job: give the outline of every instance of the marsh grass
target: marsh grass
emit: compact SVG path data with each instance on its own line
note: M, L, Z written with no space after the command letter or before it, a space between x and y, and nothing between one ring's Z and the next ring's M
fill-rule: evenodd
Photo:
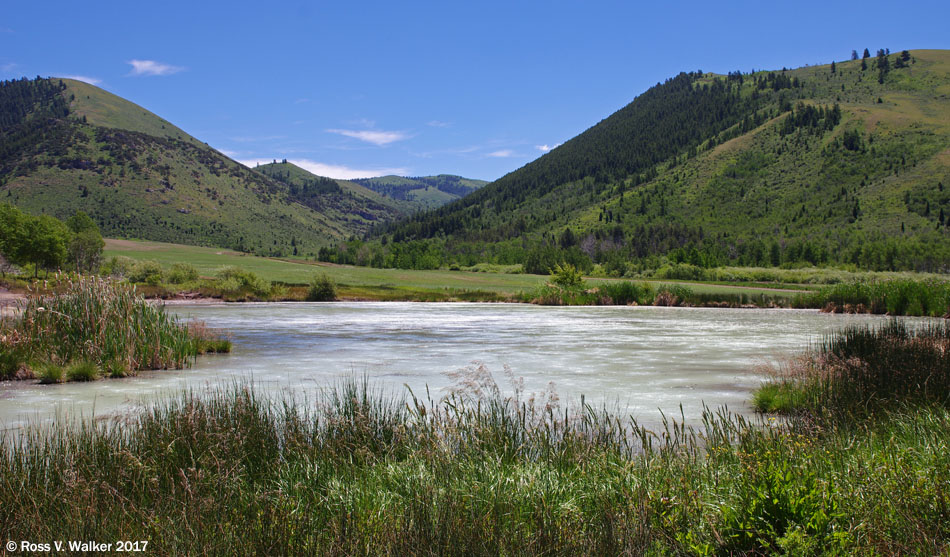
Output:
M950 403L950 326L945 322L923 324L915 327L895 318L879 326L852 326L824 337L810 353L793 361L776 371L774 380L764 385L754 394L754 402L759 411L784 413L797 412L825 413L848 419L882 409L914 404L934 404L945 407Z
M920 279L867 280L842 283L824 287L816 292L802 295L796 298L794 305L798 307L806 307L821 308L825 311L832 312L886 314L897 316L921 316L942 317L950 314L950 282L934 278Z
M66 377L72 380L91 380L103 374L115 377L128 375L144 369L184 368L199 353L229 351L230 342L217 338L203 327L194 324L189 327L166 313L163 307L147 303L128 285L112 280L93 277L72 277L61 275L44 288L45 294L34 293L27 299L19 316L5 319L0 325L0 353L4 354L4 371L23 366L42 367L45 363L66 367Z
M502 390L483 365L462 372L456 388L440 399L420 392L406 400L374 388L365 377L345 380L313 400L262 398L252 386L242 384L207 392L187 392L120 419L7 434L0 456L0 524L11 539L148 539L155 554L357 554L537 555L819 553L937 553L948 548L950 414L942 407L898 414L850 429L815 427L814 423L757 424L724 411L708 411L695 429L669 419L656 431L586 404L565 404L555 397Z

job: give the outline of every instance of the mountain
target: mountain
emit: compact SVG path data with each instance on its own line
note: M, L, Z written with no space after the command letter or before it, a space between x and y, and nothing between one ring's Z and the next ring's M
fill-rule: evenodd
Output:
M305 175L302 183L246 168L147 110L95 86L69 79L38 79L0 82L0 203L9 202L31 212L67 218L80 209L94 218L105 236L140 238L161 241L233 248L266 255L315 254L319 248L351 236L365 234L373 225L405 216L413 209L407 204L394 201L357 185ZM296 177L303 169L291 169Z
M403 177L391 175L381 177L353 180L356 182L380 194L393 199L407 201L418 210L436 208L463 197L487 184L487 181L466 178L459 176L442 174L435 176L411 177Z
M603 264L619 272L631 266L652 265L656 256L705 266L722 264L763 265L839 263L874 269L947 270L950 263L950 50L921 50L892 53L882 50L878 56L804 68L717 75L700 72L683 73L651 88L623 108L551 152L462 199L377 230L384 250L413 240L443 253L443 261L525 263L528 270L543 271L559 260Z

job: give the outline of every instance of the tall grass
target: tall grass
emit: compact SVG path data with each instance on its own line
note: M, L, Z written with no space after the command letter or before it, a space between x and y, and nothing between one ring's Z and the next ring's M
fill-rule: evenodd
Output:
M5 440L6 450L0 451L0 525L8 539L145 539L156 554L386 554L513 555L914 553L937 554L950 548L950 487L946 480L950 465L950 414L944 409L894 415L887 425L869 424L860 432L803 428L794 421L765 428L723 411L706 413L703 425L693 429L671 420L657 432L588 405L561 405L556 398L502 393L491 377L474 377L470 388L437 400L414 396L408 404L357 379L344 382L313 401L263 399L246 384L207 393L188 392L120 421L33 430Z
M227 350L216 345L211 350L206 346L214 339L207 331L194 329L167 314L163 307L147 303L128 285L111 280L94 277L73 277L60 276L51 294L29 296L20 315L3 323L2 332L2 353L10 354L9 359L36 366L46 363L70 366L66 376L73 379L93 379L103 370L112 375L123 375L146 369L184 368L199 352Z
M837 284L823 288L817 292L799 296L794 305L801 307L819 307L826 311L833 312L866 313L915 316L926 316L941 317L950 313L950 281L933 279L898 279L882 281L860 281Z
M822 413L850 419L881 408L919 404L950 405L950 327L945 321L913 327L900 320L892 320L880 326L853 326L826 336L811 353L796 360L779 373L776 380L764 386L756 395L756 404L761 410L790 412L801 411Z

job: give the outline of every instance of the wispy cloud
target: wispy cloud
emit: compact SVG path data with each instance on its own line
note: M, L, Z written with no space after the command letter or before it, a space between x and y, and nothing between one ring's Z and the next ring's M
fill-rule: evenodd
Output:
M410 136L404 132L396 131L366 130L328 129L327 132L334 133L357 139L366 142L381 146L398 141L408 139Z
M6 72L10 72L14 71L18 64L10 62L12 63L7 63L0 66L0 71Z
M294 104L301 104L309 102L311 100L308 98L299 98L294 101Z
M128 75L137 76L164 76L173 74L184 70L184 68L151 60L140 60L134 59L128 62L132 67L132 72Z
M427 123L428 126L438 128L446 128L451 126L452 124L449 122L445 122L437 120L432 120Z
M101 79L87 76L77 75L62 75L61 78L71 79L87 83L93 85L98 85L103 82Z
M540 151L546 153L562 145L562 143L556 143L558 144L550 145L537 145L536 148Z
M410 174L409 169L401 167L387 168L357 168L340 165L328 164L307 159L288 159L288 161L317 175L346 180L358 178L365 178L395 174L404 176ZM267 164L279 159L254 159L237 161L251 168L259 164Z
M491 152L486 154L486 156L496 158L509 158L515 156L515 154L512 150L508 149L503 149L505 150L500 150Z

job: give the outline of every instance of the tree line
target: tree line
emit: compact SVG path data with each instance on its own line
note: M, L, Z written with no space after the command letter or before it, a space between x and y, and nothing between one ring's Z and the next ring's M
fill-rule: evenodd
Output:
M32 266L34 277L38 277L40 270L50 271L60 269L69 269L81 273L96 272L101 262L104 241L96 224L86 213L78 211L65 222L48 215L34 216L23 212L10 204L0 204L0 271L4 276L13 269L13 265L24 267Z

